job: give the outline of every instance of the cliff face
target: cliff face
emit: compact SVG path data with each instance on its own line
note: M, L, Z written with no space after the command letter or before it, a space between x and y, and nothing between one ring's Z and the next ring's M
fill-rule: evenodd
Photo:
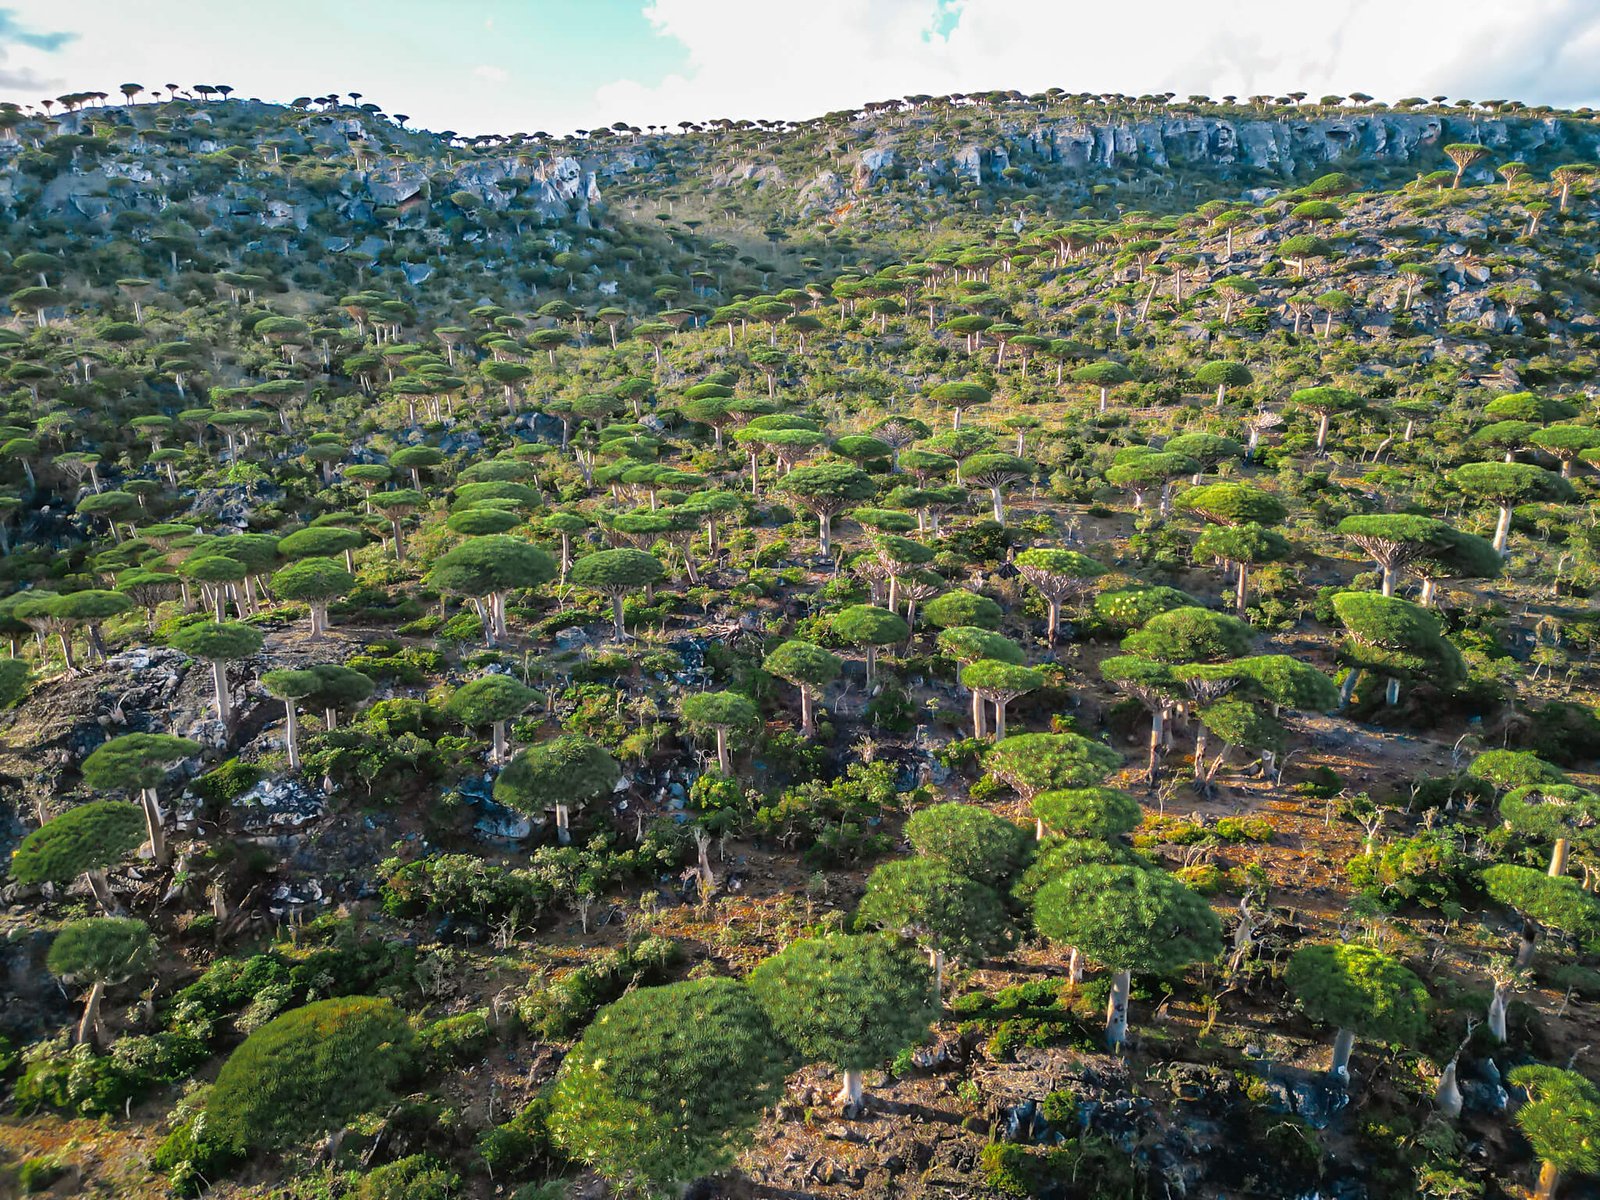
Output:
M485 210L502 213L515 209L549 220L571 220L583 227L591 224L589 208L601 200L595 167L570 156L459 156L432 134L385 126L380 140L364 119L309 115L285 122L282 107L240 102L229 106L229 127L221 130L205 107L185 113L182 134L152 133L156 105L84 110L59 116L57 136L82 136L116 130L112 150L76 153L50 170L33 167L37 192L23 183L26 142L0 142L0 207L14 217L30 214L107 223L117 212L136 208L158 214L176 190L218 221L255 221L267 228L306 227L310 214L326 206L353 222L370 222L376 209L393 208L414 222L426 219L433 205L456 193L467 193ZM358 146L357 167L334 168L329 176L257 168L258 163L282 164L293 157L348 156ZM236 165L213 160L240 145L252 151L249 160Z
M799 189L802 210L832 206L873 193L887 181L909 177L920 190L940 190L940 179L988 184L1008 168L1017 167L1026 183L1056 184L1076 193L1102 183L1121 185L1183 173L1189 181L1267 186L1324 171L1344 170L1360 178L1385 169L1439 170L1450 167L1441 147L1454 142L1477 142L1490 147L1493 156L1469 172L1471 180L1491 179L1494 165L1514 158L1541 167L1600 156L1600 124L1571 118L1469 118L1434 114L1376 113L1314 119L1231 120L1217 117L1181 116L1097 123L1076 117L1003 122L993 138L952 139L930 124L869 130L870 141L843 162L807 177ZM750 172L725 169L712 173L716 185L751 176Z

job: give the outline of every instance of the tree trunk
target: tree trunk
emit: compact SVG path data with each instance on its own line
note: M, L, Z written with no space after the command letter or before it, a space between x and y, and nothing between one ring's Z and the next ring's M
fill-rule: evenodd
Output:
M1107 1009L1106 1040L1108 1047L1114 1052L1119 1051L1126 1040L1127 1031L1129 994L1131 989L1131 972L1126 968L1115 973Z
M1513 511L1511 505L1501 505L1493 541L1493 548L1504 556L1507 552L1508 540L1511 526Z
M718 725L715 732L719 771L726 776L731 777L733 773L727 740L727 728Z
M1555 878L1565 875L1570 845L1569 839L1563 837L1555 840L1548 869L1548 876Z
M102 868L85 872L86 882L97 902L108 915L120 915L124 910L112 893L106 871Z
M1487 1026L1491 1035L1498 1044L1504 1044L1508 1041L1507 1022L1507 1012L1510 995L1510 983L1505 981L1496 981L1487 1013Z
M226 723L231 718L231 705L229 697L225 663L220 660L214 660L211 664L213 678L215 699L218 713L218 719Z
M301 764L298 743L298 717L296 703L293 698L287 698L285 702L286 710L286 741L289 771L299 771Z
M613 615L616 636L619 641L624 640L626 636L624 627L623 608L623 599L621 593L612 595Z
M1552 1163L1547 1161L1541 1164L1537 1185L1533 1194L1534 1200L1554 1200L1561 1180L1560 1170Z
M1319 414L1319 418L1316 448L1318 454L1324 453L1330 418L1328 413L1324 412Z
M1053 646L1056 642L1060 622L1061 602L1059 598L1047 597L1047 644Z
M141 802L146 818L148 835L153 861L157 867L165 867L167 863L167 855L162 815L154 788L142 788L141 793Z
M507 722L503 720L497 720L492 723L492 738L491 761L495 763L503 763L506 759L506 728Z
M1398 704L1400 693L1400 680L1396 677L1391 677L1386 681L1385 704L1392 707Z
M569 845L571 840L569 821L569 810L567 805L563 803L557 803L554 807L554 811L558 844L563 845Z
M994 707L996 719L995 724L995 742L1003 741L1006 735L1006 702L998 698L990 700Z
M1457 1061L1453 1058L1445 1067L1435 1091L1435 1102L1440 1114L1450 1120L1458 1119L1463 1109L1463 1098L1457 1080Z
M985 734L985 715L983 698L978 692L972 691L971 708L974 727L974 738L982 738Z
M831 513L823 512L818 514L819 532L819 543L821 555L825 557L831 552Z
M100 1018L102 1001L105 990L105 983L96 980L91 986L85 1001L84 1010L76 1031L75 1043L97 1046L100 1040Z
M815 729L812 700L808 688L803 685L799 689L800 693L802 721L801 728L802 735L806 737L814 737Z
M1070 984L1075 987L1081 984L1083 976L1083 959L1081 953L1077 947L1071 947L1069 952L1068 971L1068 979Z
M1235 599L1236 611L1242 615L1246 610L1248 579L1248 563L1241 561L1237 567L1237 579L1235 593Z
M1352 668L1347 673L1340 689L1340 708L1347 706L1354 694L1362 674L1359 669Z
M942 1007L942 993L945 965L945 955L942 949L934 948L929 950L929 956L934 978L934 998L936 1006Z
M859 1070L845 1069L842 1075L842 1085L835 1098L836 1103L847 1112L857 1112L863 1107L863 1072Z
M1154 786L1158 778L1160 751L1165 739L1166 723L1166 713L1164 707L1158 706L1152 711L1152 717L1147 764L1147 781Z
M1526 969L1533 959L1537 944L1538 932L1537 927L1530 922L1525 920L1523 925L1519 947L1514 960L1517 968Z
M1342 1085L1348 1084L1348 1066L1355 1042L1355 1033L1347 1029L1339 1029L1335 1035L1330 1072Z

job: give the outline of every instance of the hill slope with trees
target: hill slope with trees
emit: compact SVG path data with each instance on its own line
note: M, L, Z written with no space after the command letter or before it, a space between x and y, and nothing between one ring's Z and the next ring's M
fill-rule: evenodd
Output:
M0 1142L9 1187L56 1194L434 1198L603 1194L1493 1197L1580 1195L1595 1177L1600 714L1596 715L1597 205L1594 120L1500 101L1029 96L912 97L817 119L479 138L415 130L356 95L267 103L129 88L0 111L0 623L0 774L7 803Z

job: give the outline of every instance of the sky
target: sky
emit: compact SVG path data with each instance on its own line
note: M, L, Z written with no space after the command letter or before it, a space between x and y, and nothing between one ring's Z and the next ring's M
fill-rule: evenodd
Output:
M990 90L1204 94L1367 93L1387 101L1418 94L1600 108L1600 0L1331 0L1295 5L1278 0L1140 0L1135 4L1093 0L556 0L46 0L0 0L0 99L28 103L74 91L110 91L125 83L231 84L237 96L278 100L352 90L416 126L461 133L566 132L623 121L640 127L727 118L801 118L897 96Z

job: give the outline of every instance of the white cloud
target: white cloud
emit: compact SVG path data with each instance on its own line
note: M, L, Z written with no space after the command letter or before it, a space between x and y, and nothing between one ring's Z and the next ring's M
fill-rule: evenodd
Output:
M1137 93L1171 90L1181 94L1369 93L1384 99L1437 94L1575 105L1600 102L1600 84L1591 68L1600 53L1600 6L1593 0L1522 0L1513 12L1500 0L1331 0L1295 9L1275 0L1145 0L1139 5L1059 0L815 0L803 5L751 5L743 0L648 0L645 13L660 33L683 43L690 68L650 86L624 77L596 90L593 120L668 124L684 119L801 117L907 94L1007 89ZM946 37L940 35L941 11L958 18Z
M490 83L505 83L509 78L509 72L505 69L494 65L484 64L473 68L472 73L475 77Z

